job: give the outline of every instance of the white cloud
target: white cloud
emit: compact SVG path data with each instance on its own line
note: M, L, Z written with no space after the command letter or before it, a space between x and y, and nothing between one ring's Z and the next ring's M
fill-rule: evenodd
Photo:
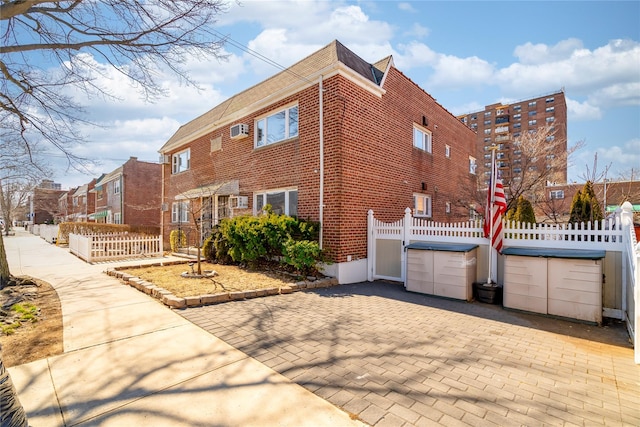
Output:
M414 23L409 30L404 32L405 37L406 36L415 37L419 39L421 39L427 37L430 33L430 29L421 25L418 23Z
M433 66L434 72L429 79L429 86L456 87L484 85L493 81L495 70L495 66L476 56L461 58L455 56L439 54Z
M571 56L575 52L582 52L584 53L589 52L583 49L583 45L581 41L574 38L561 41L552 47L544 44L533 44L529 42L523 45L515 47L514 54L518 59L520 63L524 65L531 65L547 63L559 61Z
M505 91L515 96L556 90L563 87L574 96L591 97L591 103L610 106L625 105L640 105L640 91L636 90L640 73L640 43L629 40L612 40L606 45L593 50L583 49L580 40L569 39L560 42L553 46L527 44L516 47L515 51L520 61L498 71L496 78ZM526 85L521 84L525 81Z
M567 107L567 115L569 121L587 121L598 120L602 118L602 112L600 108L591 104L588 102L581 102L568 98L570 97L565 96Z
M597 152L597 172L600 173L604 172L605 168L609 167L607 177L614 179L624 177L629 177L632 169L635 171L636 177L640 168L640 138L634 138L618 145L614 145L592 149L588 149L581 150L577 153L573 164L570 168L569 175L575 180L582 181L581 177L586 174L586 168L593 169L594 156Z
M402 44L398 45L399 53L394 53L394 61L396 66L401 70L406 70L419 67L428 66L436 66L440 56L426 45L418 42L411 42L408 44Z
M410 3L405 2L402 2L398 3L398 9L405 12L409 12L413 13L416 12L416 11Z

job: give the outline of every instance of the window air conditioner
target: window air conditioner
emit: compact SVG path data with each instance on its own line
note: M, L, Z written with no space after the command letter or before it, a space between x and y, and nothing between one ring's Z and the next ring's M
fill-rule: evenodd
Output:
M159 157L159 163L164 164L169 164L170 162L170 156L168 155L164 155L162 153Z
M231 196L229 200L230 204L230 207L236 209L244 209L248 208L248 196Z
M249 126L246 124L237 124L230 127L230 135L231 139L238 139L243 138L249 135Z

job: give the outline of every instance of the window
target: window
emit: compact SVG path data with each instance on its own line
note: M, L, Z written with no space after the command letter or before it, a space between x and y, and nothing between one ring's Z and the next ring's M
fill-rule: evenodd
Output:
M537 113L537 111L533 110L535 111L529 111L528 114L530 116L535 116Z
M484 139L484 143L489 143L491 142L491 138L489 137L485 137Z
M474 204L471 204L469 208L469 220L474 221L476 221L480 219L481 217L478 213Z
M469 173L474 175L476 174L477 164L476 159L473 157L469 156Z
M548 112L554 112L555 108L554 106L549 106L551 107L546 107L545 111Z
M298 136L298 105L277 112L255 121L255 147L261 147L289 139Z
M477 123L472 123L470 127L472 128L470 129L475 129L473 130L477 129Z
M450 158L451 154L451 147L449 145L445 145L445 156L446 158Z
M537 102L536 101L532 101L528 103L528 106L531 107L535 107Z
M551 123L555 121L555 118L553 117L548 117L545 119L547 123Z
M121 190L121 183L119 178L113 182L114 195L115 194L119 194Z
M485 120L484 123L484 125L491 125L491 120Z
M490 117L491 115L491 111L486 111L485 113L484 111L484 116L486 117Z
M423 194L414 194L413 199L414 197L414 216L423 217L431 217L431 197L427 195Z
M101 200L103 197L103 190L102 186L98 186L100 187L96 187L96 198L97 200Z
M283 214L291 216L297 216L298 197L298 193L297 189L285 189L283 190L275 190L262 193L257 193L255 194L254 213L257 214L262 211L263 207L268 204L271 205L272 211L277 214Z
M461 117L461 122L466 124L467 122L467 117L463 117L462 119Z
M172 159L172 174L176 174L190 169L190 148L181 152L173 154Z
M520 111L521 109L521 105L516 105L513 107L514 111Z
M549 97L545 99L546 103L550 103L554 102L554 97Z
M474 113L471 117L471 120L475 120L477 119L477 115L475 114Z
M514 120L520 120L521 118L521 114L519 113L517 114L516 114L513 116Z
M513 126L514 129L519 128L521 127L521 123L514 123Z
M75 207L79 205L78 203L78 199L77 197L73 197L72 201L72 205Z
M174 202L172 205L172 223L184 223L188 222L188 218L189 204L188 202Z
M484 132L484 134L491 134L491 129L485 129Z
M445 202L445 213L450 214L451 212L451 203L449 202Z
M432 149L432 137L430 132L422 130L414 126L413 133L413 143L414 147L418 148L427 152L431 153Z
M547 136L546 139L547 142L553 141L555 138L555 136L553 135L549 135L551 136Z
M119 213L114 213L114 217L113 222L115 224L122 224L121 215L123 214Z
M528 124L530 125L528 126L533 126L537 124L537 120L533 119L534 120L529 120Z

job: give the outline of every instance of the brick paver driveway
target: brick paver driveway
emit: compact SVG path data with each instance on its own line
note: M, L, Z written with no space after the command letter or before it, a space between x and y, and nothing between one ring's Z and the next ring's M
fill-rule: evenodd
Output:
M445 300L406 292L401 285L378 282L350 285L184 310L181 315L315 393L372 425L640 425L640 366L633 364L633 352L623 325L599 327L513 312L492 305Z

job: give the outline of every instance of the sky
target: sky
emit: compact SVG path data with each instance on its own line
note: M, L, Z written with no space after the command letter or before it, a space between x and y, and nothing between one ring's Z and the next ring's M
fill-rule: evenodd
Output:
M607 178L614 179L640 172L640 1L534 1L445 1L404 2L388 1L241 1L229 3L228 11L220 16L215 30L230 40L223 48L226 59L189 60L184 66L200 88L186 87L168 72L159 76L168 95L151 104L144 101L123 76L108 68L95 78L120 98L115 100L76 98L86 106L88 118L101 126L82 128L86 141L75 149L76 153L100 162L86 174L60 167L53 178L66 189L81 185L120 166L131 156L147 161L157 161L159 149L180 126L199 116L231 96L281 71L281 67L288 67L336 39L365 60L373 62L392 54L395 66L454 115L483 110L485 106L498 102L508 103L564 90L568 112L568 147L582 141L584 145L569 161L569 181L583 182L597 155L597 170L601 172L608 166ZM253 51L272 62L261 60Z

